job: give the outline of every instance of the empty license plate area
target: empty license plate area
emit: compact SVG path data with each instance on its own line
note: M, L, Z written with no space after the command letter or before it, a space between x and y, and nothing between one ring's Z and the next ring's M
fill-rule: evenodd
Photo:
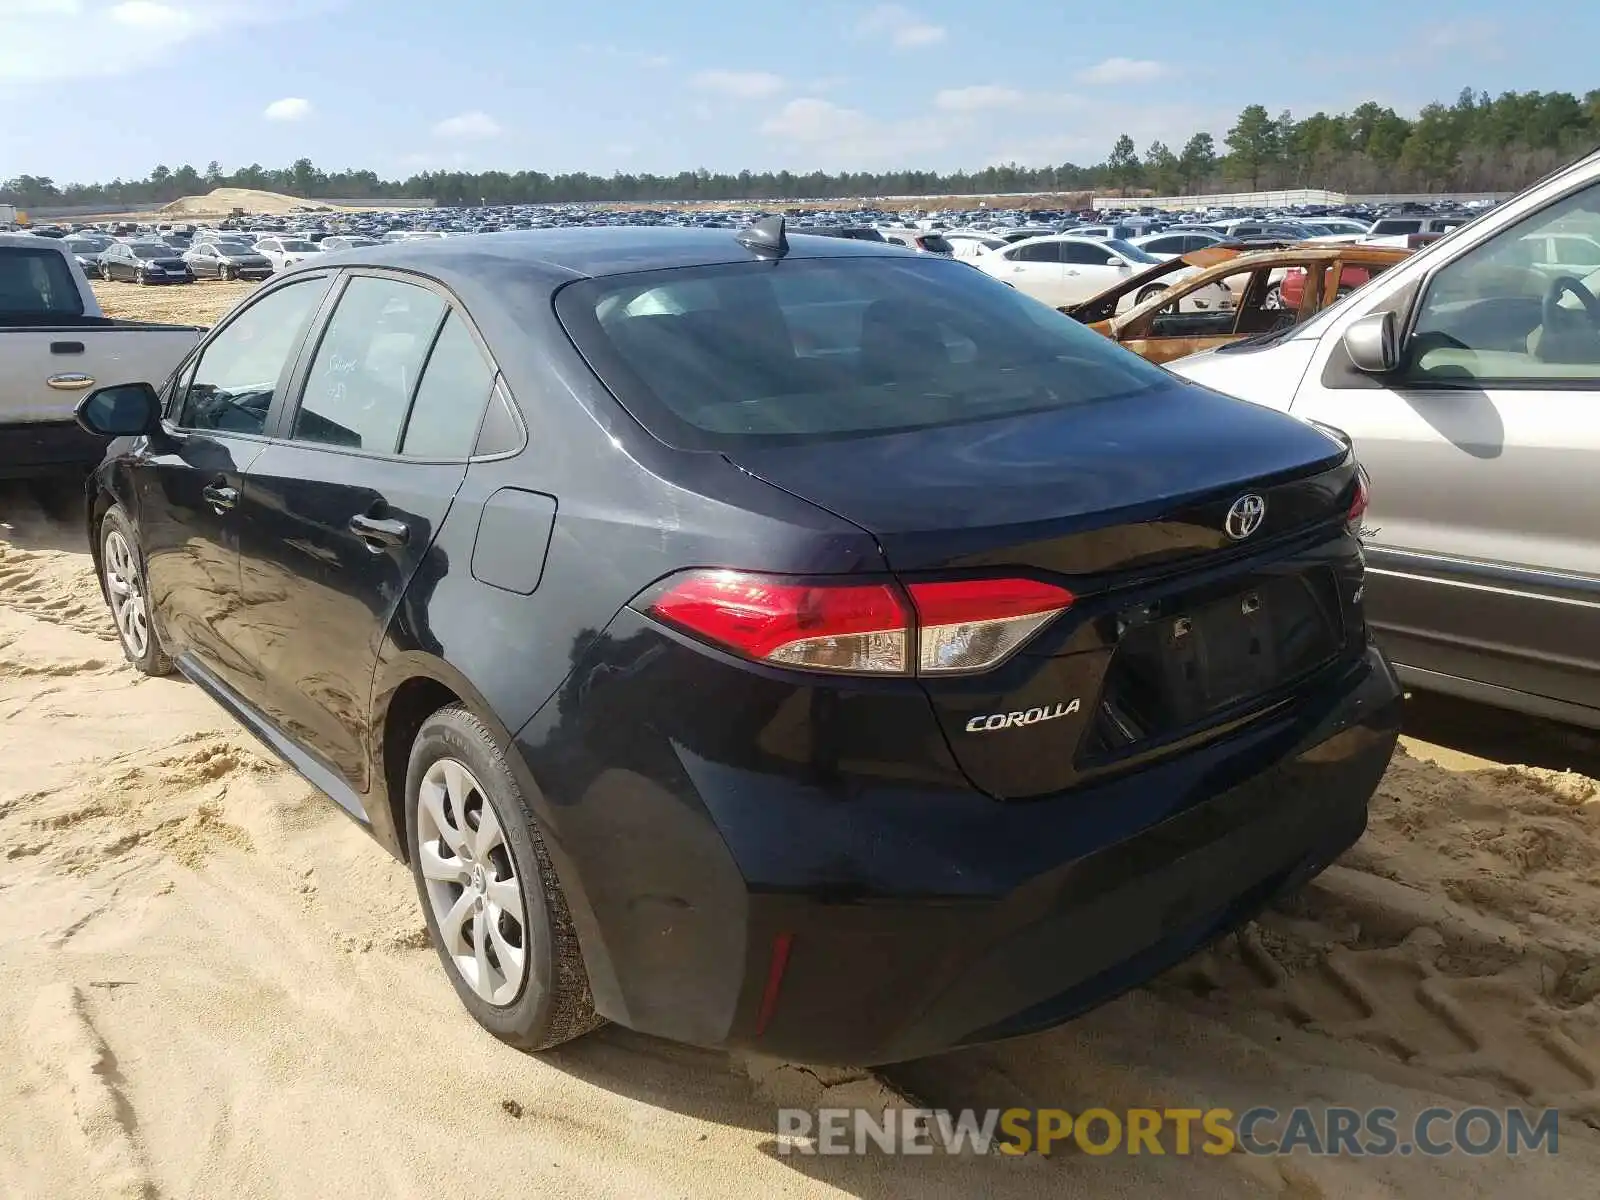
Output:
M1343 641L1335 581L1330 572L1320 570L1264 577L1220 596L1170 598L1117 614L1117 644L1107 674L1087 752L1097 757L1135 749L1142 743L1187 730L1273 692L1320 667L1336 655Z

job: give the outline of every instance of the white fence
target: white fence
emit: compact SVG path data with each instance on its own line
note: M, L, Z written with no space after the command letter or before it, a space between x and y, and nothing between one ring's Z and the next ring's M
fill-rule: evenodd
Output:
M1186 210L1217 207L1226 208L1285 208L1303 205L1344 205L1359 204L1385 206L1409 202L1495 202L1504 200L1515 194L1511 192L1376 194L1349 194L1323 189L1289 189L1281 190L1153 197L1095 196L1092 203L1096 209L1148 208Z

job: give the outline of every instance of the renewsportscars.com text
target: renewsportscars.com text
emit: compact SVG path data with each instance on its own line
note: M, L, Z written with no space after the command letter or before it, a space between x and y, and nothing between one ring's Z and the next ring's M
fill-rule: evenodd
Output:
M1069 1150L1095 1155L1223 1155L1240 1152L1256 1155L1369 1156L1558 1154L1559 1109L1430 1108L1405 1116L1394 1108L1298 1107L1282 1111L1263 1105L1238 1112L1221 1108L1089 1108L1076 1112L1056 1108L964 1110L886 1108L779 1109L777 1116L778 1151L781 1155L950 1154L1046 1154Z

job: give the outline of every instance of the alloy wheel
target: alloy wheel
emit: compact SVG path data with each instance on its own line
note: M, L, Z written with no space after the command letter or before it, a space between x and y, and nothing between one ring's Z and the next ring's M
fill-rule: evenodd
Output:
M499 813L479 781L461 761L447 757L435 761L424 775L418 793L416 818L419 864L441 942L464 981L483 1001L499 1007L514 1002L522 989L528 966L528 930L522 887Z
M142 659L148 650L150 634L147 605L133 554L121 531L113 529L106 536L104 544L104 576L113 617L125 646L134 659Z

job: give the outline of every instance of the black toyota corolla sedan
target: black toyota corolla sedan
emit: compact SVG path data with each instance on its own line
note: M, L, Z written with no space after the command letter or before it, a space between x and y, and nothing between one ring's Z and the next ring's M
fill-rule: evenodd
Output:
M442 964L473 1017L514 1046L548 1048L609 1019L655 1035L821 1062L885 1062L1050 1027L1178 962L1319 871L1357 838L1396 739L1400 692L1364 623L1358 522L1367 492L1346 443L1304 422L1187 384L969 266L872 242L793 235L771 220L745 231L600 228L410 241L330 254L273 279L222 320L169 381L104 388L83 400L80 421L118 443L87 485L87 521L101 582L128 656L142 672L182 671L412 868Z

